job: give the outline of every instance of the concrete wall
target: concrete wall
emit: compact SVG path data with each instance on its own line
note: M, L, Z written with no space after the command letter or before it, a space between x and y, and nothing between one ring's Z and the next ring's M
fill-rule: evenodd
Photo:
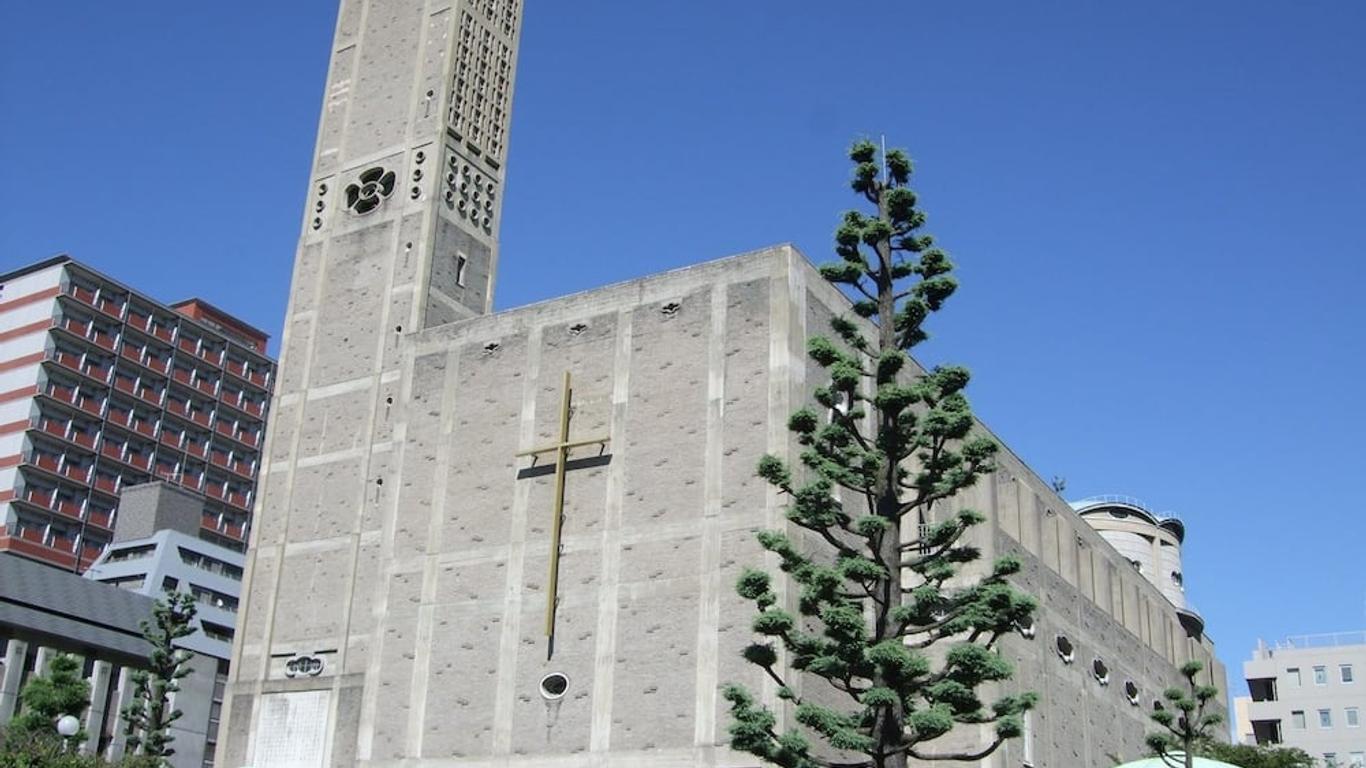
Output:
M159 481L126 488L120 493L117 519L115 525L113 542L117 543L148 538L163 530L177 531L192 537L198 536L205 505L202 495Z
M262 730L242 720L291 692L327 691L328 764L390 765L429 760L535 766L549 753L633 765L746 765L724 748L727 713L716 691L723 682L744 682L772 699L773 689L737 656L750 637L751 608L732 594L739 568L766 560L752 537L756 528L784 526L780 499L752 473L763 452L795 455L785 419L815 383L803 342L843 301L794 250L777 248L401 337L399 375L378 382L395 394L364 408L372 389L329 385L280 398L276 414L302 409L302 418L274 421L263 511L252 547L224 765L244 765L256 757ZM1209 646L1185 639L1169 602L1014 456L1005 454L999 472L964 498L993 519L976 533L987 557L1017 551L1028 564L1020 584L1043 600L1035 639L1010 641L1021 667L1016 683L1045 697L1030 735L1037 768L1103 764L1107 754L1138 756L1149 706L1186 658L1210 656ZM557 428L561 377L567 369L574 378L573 436L610 434L607 458L582 448L568 479L554 655L543 636L552 479L515 453L550 441ZM288 678L281 659L322 649L326 667L316 679ZM570 678L565 697L547 703L537 689L542 676L554 671ZM1053 649L1056 634L1067 634L1077 649L1069 665ZM1019 765L1015 743L990 765ZM1091 674L1096 657L1110 669L1108 686ZM1123 692L1130 679L1139 688L1134 705Z

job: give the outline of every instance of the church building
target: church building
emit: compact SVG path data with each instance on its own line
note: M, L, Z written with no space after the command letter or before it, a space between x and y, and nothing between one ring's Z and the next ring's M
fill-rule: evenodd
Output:
M523 9L521 0L341 0L297 251L217 757L219 767L342 766L752 768L756 759L727 748L728 711L718 689L737 681L777 702L774 688L738 654L752 639L753 608L733 591L741 568L766 562L753 532L787 527L782 498L754 473L761 454L796 455L786 419L821 383L804 343L850 305L794 247L782 245L493 314L502 192L510 169L508 133ZM1017 584L1041 600L1036 622L1005 644L1018 669L1010 685L1042 696L1023 734L975 766L1087 768L1142 756L1150 709L1187 659L1201 659L1222 690L1224 673L1202 628L1189 629L1170 600L1014 455L1003 449L998 470L961 499L990 518L972 533L986 560L1014 551L1026 562Z

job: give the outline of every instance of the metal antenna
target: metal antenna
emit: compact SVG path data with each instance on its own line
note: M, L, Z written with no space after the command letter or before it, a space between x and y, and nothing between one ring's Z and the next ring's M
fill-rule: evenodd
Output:
M882 176L885 184L889 184L889 180L887 170L885 133L880 135L881 142Z

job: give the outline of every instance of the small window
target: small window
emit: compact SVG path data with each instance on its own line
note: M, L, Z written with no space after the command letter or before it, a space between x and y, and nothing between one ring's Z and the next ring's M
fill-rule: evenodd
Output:
M1340 679L1342 683L1354 683L1354 676L1353 669L1351 664L1342 664L1339 666L1340 672Z
M1067 664L1071 664L1075 657L1075 650L1073 645L1069 639L1064 635L1057 635L1055 642L1056 650L1061 659Z
M1295 710L1291 712L1292 728L1302 730L1306 728L1306 719L1304 711Z
M1347 727L1354 728L1359 727L1359 711L1358 707L1347 707L1345 710L1345 723Z
M455 280L457 285L462 287L466 286L467 257L464 253L458 253L456 259L456 263Z
M1319 727L1325 729L1331 728L1332 726L1331 709L1319 709L1317 712L1318 715Z
M1093 659L1093 674L1097 681L1103 686L1109 684L1109 670L1107 665L1099 658Z
M1366 768L1366 752L1355 751L1350 753L1350 757L1349 768Z
M569 682L567 676L561 673L552 673L544 676L540 682L539 688L542 697L548 701L553 701L561 698L565 695Z
M1127 680L1124 685L1124 693L1131 706L1139 706L1140 701L1139 697L1140 691L1136 683L1132 680Z
M1314 680L1314 684L1317 686L1327 685L1327 675L1325 666L1313 666Z
M1336 753L1330 753L1332 752L1323 754L1325 768L1340 768L1336 759Z
M1286 673L1289 684L1299 688L1302 684L1300 669L1298 668L1287 668Z

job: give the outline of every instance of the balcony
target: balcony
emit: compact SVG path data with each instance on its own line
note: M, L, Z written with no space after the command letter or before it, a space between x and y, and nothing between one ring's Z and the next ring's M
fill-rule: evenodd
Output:
M77 463L63 461L59 471L65 477L84 485L89 484L89 480L93 469L93 465L89 465L83 466Z
M80 320L76 318L64 316L58 323L58 327L66 330L76 336L87 339L92 325L87 321Z
M119 341L119 334L96 328L88 337L93 343L102 348L111 352L117 349Z
M44 534L40 529L24 528L9 537L0 532L0 544L15 552L40 561L56 565L64 569L75 569L77 564L75 555L52 548L44 543Z
M155 374L166 376L169 365L168 360L152 354L145 348L125 342L121 345L120 355L124 358Z
M266 409L262 401L253 401L239 392L224 391L219 402L243 415L257 419L261 419Z
M38 423L37 428L41 431L46 433L68 441L70 440L69 434L71 430L70 422L62 421L57 421L43 416Z
M81 503L68 496L59 495L54 489L26 488L20 500L29 504L60 515L67 518L78 521L82 519L82 507Z
M246 480L253 481L255 477L256 467L256 461L250 461L236 460L226 467L236 475Z
M59 350L53 350L49 355L49 359L66 369L78 374L84 375L84 372L81 360L81 356L68 352Z
M115 319L122 320L127 304L126 298L120 297L113 297L102 294L95 299L94 305L99 311L108 316Z
M169 343L174 342L175 337L174 328L175 320L168 323L159 321L152 314L145 314L136 310L129 310L127 318L127 325L137 331Z
M237 378L250 383L259 388L264 389L268 388L269 377L267 373L253 369L246 361L239 361L229 358L223 366L226 371Z
M95 307L96 303L96 295L94 290L82 286L72 282L68 287L67 293L83 303L91 307Z
M30 460L32 465L43 469L54 474L60 474L62 462L60 457L42 453L35 453Z
M127 446L106 442L101 448L100 455L113 460L135 470L150 471L152 460L150 449L147 453L137 450L130 450Z

